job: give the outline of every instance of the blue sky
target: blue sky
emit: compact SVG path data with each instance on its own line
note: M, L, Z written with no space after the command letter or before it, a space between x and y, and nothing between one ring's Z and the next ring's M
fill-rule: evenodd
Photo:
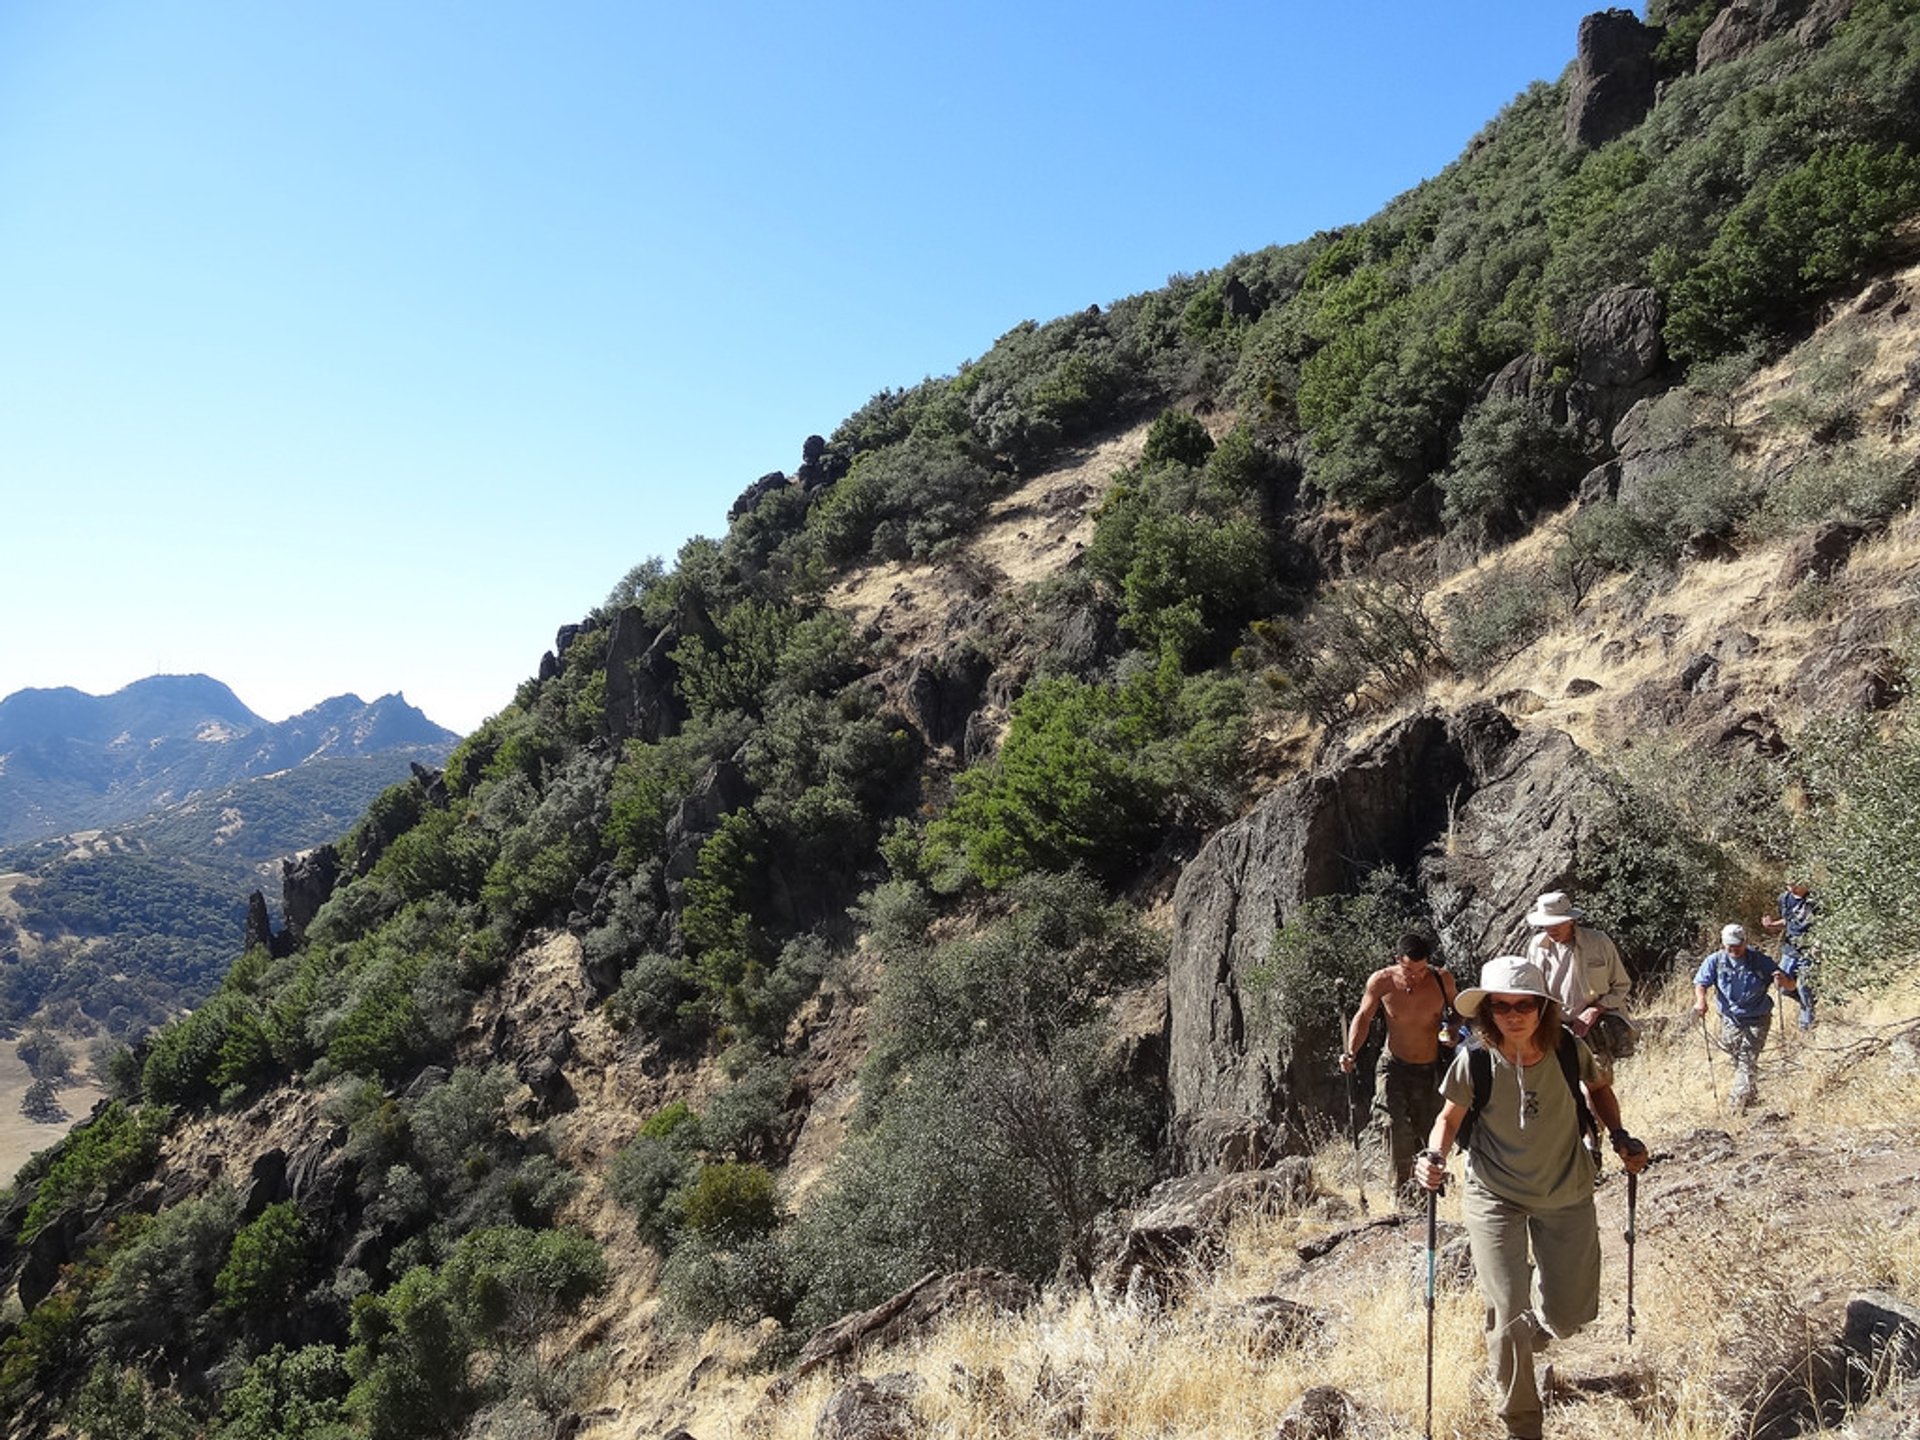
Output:
M302 4L10 0L0 13L0 692L63 684L102 694L150 673L209 672L272 720L339 693L403 693L439 722L464 731L507 703L562 625L592 609L634 563L722 530L732 498L882 389L951 373L1013 325L1107 302L1369 213L1446 164L1516 92L1564 70L1591 1L1198 3L742 4L344 0Z

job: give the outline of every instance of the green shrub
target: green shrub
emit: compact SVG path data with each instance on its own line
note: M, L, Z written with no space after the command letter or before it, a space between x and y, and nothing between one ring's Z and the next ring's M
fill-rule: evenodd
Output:
M53 1379L67 1372L82 1352L87 1319L87 1296L77 1288L51 1294L24 1316L0 1345L0 1403L13 1413L47 1393Z
M746 1160L771 1153L783 1130L782 1119L793 1082L790 1064L758 1054L737 1069L731 1084L713 1096L701 1117L701 1144L711 1152Z
M642 1134L615 1155L609 1165L608 1186L615 1199L635 1212L639 1239L663 1253L672 1249L682 1225L681 1191L694 1174L698 1162L689 1149L668 1139Z
M1410 578L1358 578L1324 590L1303 622L1263 621L1250 626L1250 644L1240 653L1241 664L1257 671L1268 692L1282 708L1299 712L1329 727L1417 686L1445 653L1439 628L1426 612L1424 593Z
M640 956L623 974L619 987L605 1003L605 1013L617 1031L639 1030L673 1044L684 1035L683 1009L697 992L685 977L679 964L663 955L652 953Z
M448 1434L471 1406L473 1396L468 1376L469 1339L462 1330L452 1300L433 1269L416 1265L382 1295L363 1294L353 1302L352 1345L345 1362L353 1382L346 1401L347 1412L372 1440L412 1440Z
M1907 973L1903 920L1920 877L1920 813L1912 801L1920 782L1920 726L1909 716L1890 734L1882 736L1868 717L1851 716L1814 728L1799 739L1794 763L1815 804L1799 829L1795 872L1816 877L1820 904L1816 933L1821 963L1820 993L1834 998L1875 993Z
M1275 1037L1287 1051L1333 1051L1345 1047L1336 1043L1360 1002L1369 975L1390 960L1394 939L1405 932L1429 928L1416 896L1403 877L1388 868L1368 873L1353 893L1308 899L1275 931L1266 960L1250 970L1245 983L1251 1013L1264 1035ZM1436 951L1433 963L1444 966L1447 957Z
M93 1367L64 1411L67 1422L88 1440L192 1440L203 1433L199 1419L177 1394L150 1386L138 1373L104 1364Z
M765 839L750 809L739 809L724 816L717 831L700 847L694 871L683 886L680 931L690 956L690 973L704 998L716 1006L732 1010L745 1008L747 988L757 981L768 944L753 915L756 898L764 893Z
M184 1354L205 1331L215 1295L215 1280L229 1253L240 1207L236 1193L220 1187L163 1211L115 1253L88 1306L92 1342L115 1354Z
M1912 500L1916 484L1912 468L1890 455L1869 456L1852 449L1820 451L1802 460L1768 486L1756 522L1763 532L1776 534L1833 520L1869 524L1889 519Z
M1010 729L997 757L962 774L948 810L927 827L926 844L928 871L952 885L965 873L994 889L1029 871L1082 865L1110 878L1127 874L1147 852L1166 816L1171 795L1183 792L1204 800L1236 765L1244 721L1238 691L1182 681L1171 655L1151 671L1142 671L1114 686L1090 685L1067 676L1039 680L1015 702Z
M550 1328L557 1317L569 1313L606 1286L607 1266L599 1246L583 1232L563 1229L535 1230L509 1226L484 1228L462 1237L440 1273L440 1281L452 1302L463 1332L479 1344L516 1346L529 1344Z
M249 1363L240 1380L223 1396L219 1427L213 1431L214 1440L344 1440L347 1434L345 1400L350 1382L342 1352L326 1345L314 1345L291 1351L278 1345Z
M1906 146L1862 141L1820 149L1765 189L1756 190L1735 206L1699 262L1674 247L1656 258L1656 276L1672 286L1665 334L1670 351L1684 359L1708 358L1730 352L1758 335L1778 334L1812 299L1857 276L1863 264L1885 250L1897 226L1920 205L1920 162Z
M791 1313L792 1299L784 1249L773 1236L754 1236L722 1245L691 1237L668 1257L661 1270L660 1287L668 1315L678 1328L697 1333L718 1322L749 1327L768 1315L784 1321Z
M1728 857L1690 824L1668 790L1638 786L1619 774L1600 777L1589 803L1589 818L1576 853L1576 891L1593 922L1610 933L1638 974L1695 947L1703 916L1714 916L1728 884Z
M289 1201L271 1205L235 1233L226 1263L215 1277L214 1291L221 1308L257 1318L288 1311L302 1292L311 1262L306 1231L298 1207Z
M1577 611L1595 586L1608 574L1635 569L1657 550L1650 526L1629 508L1610 502L1581 506L1568 525L1566 536L1549 563L1552 579L1566 600L1570 611Z
M150 1105L134 1109L117 1100L69 1133L49 1162L21 1225L21 1238L29 1240L69 1207L87 1204L97 1191L108 1199L147 1171L158 1152L160 1140L171 1118L164 1106Z
M1455 666L1468 674L1485 675L1526 648L1549 628L1553 615L1552 597L1545 577L1530 570L1510 567L1494 570L1480 580L1455 592L1446 600L1447 650Z
M730 1245L770 1233L780 1220L780 1208L772 1175L759 1164L732 1162L702 1165L684 1189L679 1206L684 1226L690 1234L715 1245Z
M1092 1217L1140 1184L1147 1174L1148 1110L1120 1072L1121 1057L1106 1026L1106 1004L1115 991L1141 982L1162 963L1163 945L1087 877L1031 875L1009 889L1007 913L976 936L935 946L903 936L889 959L872 1017L873 1048L862 1076L864 1134L849 1146L797 1218L790 1255L801 1325L816 1324L873 1303L932 1269L991 1264L1038 1277L1052 1273L1064 1253L1084 1260Z
M219 993L195 1012L168 1025L152 1039L142 1073L142 1091L148 1101L163 1105L197 1106L212 1102L227 1084L261 1072L270 1056L250 1001L235 992Z
M1143 462L1150 466L1166 461L1197 468L1204 464L1215 448L1215 444L1203 422L1189 412L1170 409L1160 413L1149 429L1143 452Z
M1513 539L1538 510L1564 502L1588 463L1577 433L1554 421L1535 404L1527 400L1488 399L1467 412L1450 466L1439 477L1447 526L1467 532L1483 542Z

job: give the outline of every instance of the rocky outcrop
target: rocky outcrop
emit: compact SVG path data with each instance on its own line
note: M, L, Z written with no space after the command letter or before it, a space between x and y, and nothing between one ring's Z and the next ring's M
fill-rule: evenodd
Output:
M1620 285L1603 292L1590 303L1575 327L1576 379L1565 394L1565 418L1597 442L1605 442L1634 406L1663 389L1662 371L1666 360L1662 335L1665 308L1657 292L1647 287Z
M786 488L790 482L784 472L774 471L760 477L737 497L729 508L727 517L730 522L754 511L766 496Z
M1094 1236L1092 1284L1099 1293L1140 1303L1163 1304L1173 1301L1223 1257L1228 1226L1239 1216L1297 1209L1314 1193L1309 1161L1294 1156L1271 1169L1232 1174L1197 1174L1166 1181L1151 1191L1131 1216L1102 1218Z
M1883 644L1864 642L1813 649L1798 665L1786 685L1787 694L1810 714L1842 716L1877 712L1891 707L1901 695L1902 668L1894 651Z
M1629 10L1611 9L1588 15L1579 26L1577 59L1564 122L1567 142L1577 148L1595 148L1626 133L1641 121L1652 107L1655 97L1654 45L1658 36Z
M1355 1401L1343 1391L1333 1386L1315 1385L1305 1391L1282 1417L1274 1433L1274 1440L1343 1440L1346 1436L1360 1433L1358 1422L1359 1410Z
M1175 891L1169 987L1169 1107L1176 1136L1206 1116L1224 1113L1273 1124L1289 1144L1306 1114L1343 1103L1342 1078L1331 1063L1336 1036L1281 1037L1256 1033L1245 1011L1248 974L1266 961L1273 934L1309 899L1350 891L1369 870L1387 864L1416 879L1448 955L1471 966L1525 938L1521 917L1535 895L1569 882L1581 829L1581 801L1592 765L1567 735L1554 730L1521 733L1495 706L1482 703L1451 716L1429 711L1403 721L1372 742L1276 789L1247 816L1213 835L1186 870Z
M983 689L991 669L990 662L973 645L961 644L939 654L917 656L911 663L901 687L900 703L907 720L929 749L951 749L957 752L964 747L968 721L980 703Z
M841 453L830 449L826 440L817 434L808 436L803 443L802 463L795 475L795 482L809 494L817 489L834 483L845 475L850 467L849 459Z
M1616 387L1636 384L1656 374L1664 358L1661 330L1665 312L1658 292L1649 287L1622 285L1607 289L1590 302L1576 328L1575 339L1578 379L1595 386Z
M243 937L243 953L258 949L271 953L278 937L274 933L268 908L262 892L255 888L249 895L248 908Z
M854 1378L835 1390L826 1403L814 1427L814 1440L905 1440L922 1430L913 1417L911 1401L923 1386L917 1375L898 1373L872 1379Z
M667 823L661 849L666 857L666 877L671 885L685 880L694 873L701 848L718 830L724 817L752 801L753 791L740 764L730 759L714 762L695 785Z
M1809 0L1734 0L1719 13L1700 38L1695 53L1695 69L1701 72L1744 57L1793 27L1809 9Z
M342 867L340 854L332 844L324 844L311 851L282 863L283 910L290 951L298 946L311 922L330 898L341 877Z
M1557 424L1567 420L1566 391L1553 380L1555 366L1543 356L1529 352L1517 356L1496 373L1487 384L1483 398L1527 403L1538 408Z
M1826 521L1811 534L1795 538L1787 547L1775 585L1781 588L1790 588L1807 579L1825 579L1846 565L1853 551L1869 533L1868 527L1857 523L1841 521Z
M1920 1376L1920 1308L1885 1292L1864 1292L1851 1297L1840 1312L1807 1317L1805 1337L1775 1337L1784 1353L1735 1403L1738 1419L1734 1432L1760 1440L1782 1440L1842 1424L1847 1416L1890 1383ZM1826 1329L1829 1338L1819 1340L1817 1326Z
M651 744L678 733L690 713L675 689L680 670L671 653L687 638L695 635L710 645L719 643L719 634L697 597L686 596L670 624L655 628L638 606L630 606L615 616L608 639L605 704L607 733L616 742L634 737Z

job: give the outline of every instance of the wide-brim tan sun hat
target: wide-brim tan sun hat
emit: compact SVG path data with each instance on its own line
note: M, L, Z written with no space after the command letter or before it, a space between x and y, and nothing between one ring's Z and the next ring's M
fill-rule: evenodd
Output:
M1568 892L1547 892L1539 896L1532 911L1526 916L1525 923L1532 928L1544 929L1570 921L1577 921L1584 918L1584 912L1574 905Z
M1487 962L1482 968L1479 985L1459 992L1454 1007L1463 1016L1471 1017L1476 1014L1483 998L1488 995L1533 996L1545 1001L1550 999L1540 967L1530 960L1517 956L1501 956Z

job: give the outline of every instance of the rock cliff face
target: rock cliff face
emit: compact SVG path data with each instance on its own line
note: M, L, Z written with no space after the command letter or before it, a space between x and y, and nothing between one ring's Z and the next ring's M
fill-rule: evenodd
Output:
M1521 917L1536 894L1564 883L1572 870L1582 822L1580 799L1593 768L1569 736L1554 730L1522 733L1492 704L1478 704L1450 716L1431 711L1412 716L1356 751L1329 759L1312 773L1280 787L1243 819L1215 834L1183 874L1175 893L1170 982L1170 1103L1175 1142L1202 1123L1228 1114L1291 1130L1306 1109L1337 1108L1341 1094L1334 1036L1309 1037L1290 1053L1250 1025L1245 1006L1245 979L1267 956L1273 934L1306 901L1349 889L1367 870L1390 864L1413 878L1451 955L1473 963L1514 946L1526 937ZM1394 937L1380 937L1383 963Z
M1657 36L1629 10L1609 9L1585 17L1578 31L1578 57L1570 91L1565 126L1568 143L1581 148L1594 148L1620 136L1643 120L1655 100L1654 44Z

